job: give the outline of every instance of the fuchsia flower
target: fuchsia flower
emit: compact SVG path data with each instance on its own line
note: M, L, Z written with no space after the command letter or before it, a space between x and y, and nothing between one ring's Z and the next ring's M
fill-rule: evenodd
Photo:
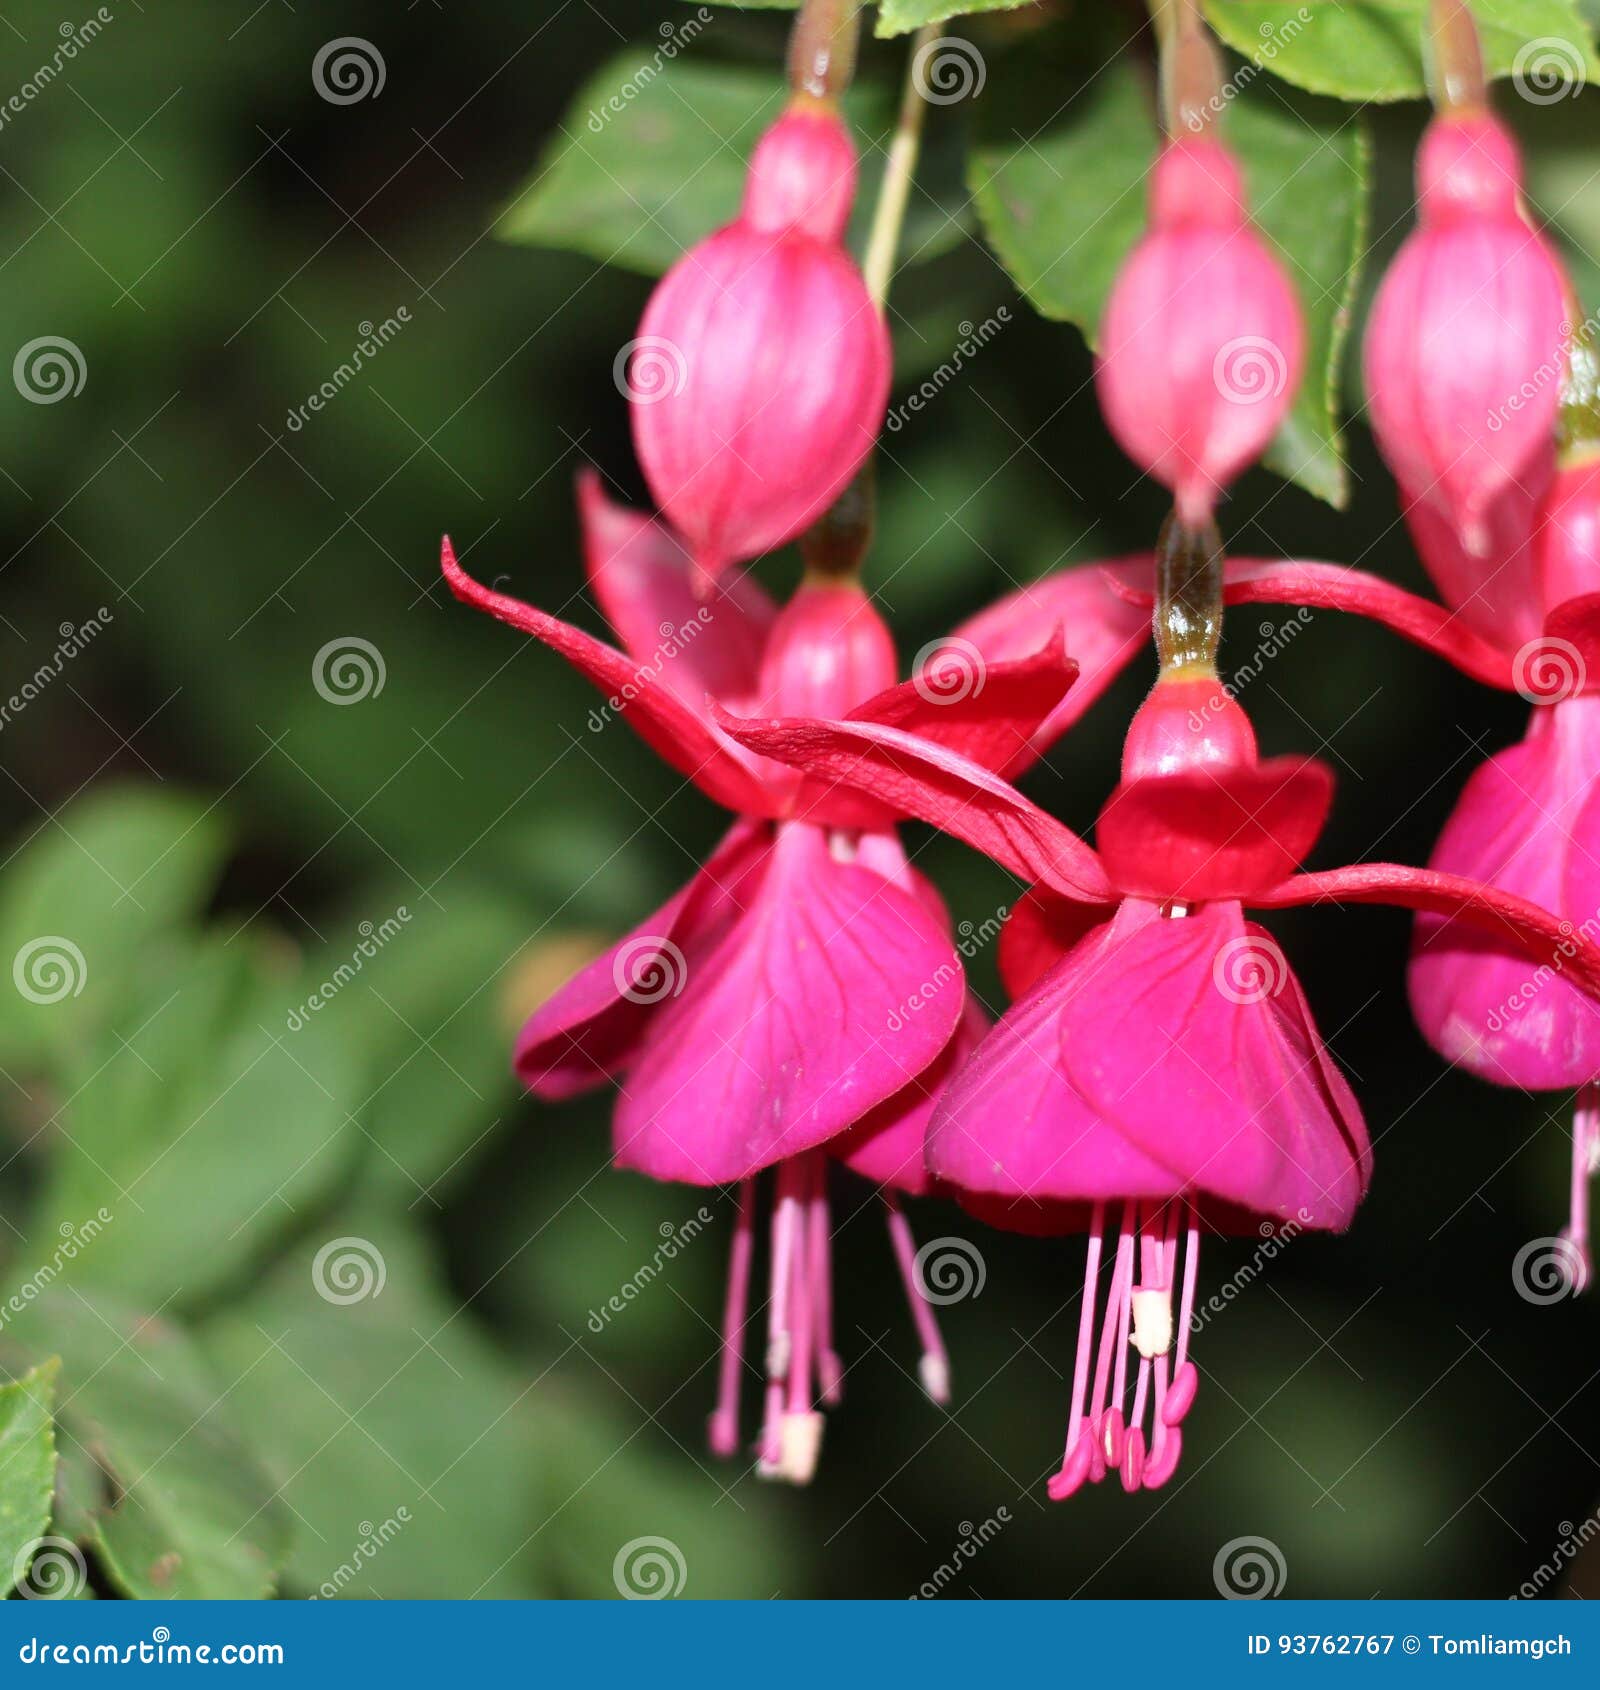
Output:
M897 686L891 636L858 585L809 578L782 611L746 579L697 601L686 549L664 526L609 503L591 474L578 489L591 586L625 646L620 651L537 609L474 583L444 543L443 571L455 596L548 644L584 675L670 764L741 818L688 886L536 1011L517 1042L517 1072L540 1097L560 1099L615 1077L621 1088L614 1120L615 1161L658 1179L740 1186L712 1445L723 1456L736 1450L755 1215L754 1177L776 1168L761 1470L802 1483L811 1475L821 1429L814 1401L836 1402L842 1373L832 1347L826 1159L830 1155L888 1189L890 1231L924 1347L922 1380L938 1401L948 1394L946 1353L912 1272L913 1246L894 1192L926 1190L921 1141L937 1088L985 1024L966 1001L947 914L934 888L909 866L883 803L819 784L738 744L711 715L711 699L736 712L799 712L894 723L995 762L1014 762L1075 677L1057 637L1028 656L995 665L978 692L945 687L938 659L914 681Z
M1568 335L1562 273L1548 246L1523 216L1519 157L1509 133L1486 110L1446 110L1431 122L1417 157L1419 223L1386 272L1369 319L1363 353L1373 434L1399 485L1415 539L1450 604L1477 600L1467 619L1487 634L1499 608L1523 609L1514 578L1498 583L1460 558L1513 563L1554 467L1552 441Z
M1096 377L1102 411L1117 441L1132 459L1174 493L1181 519L1195 527L1205 521L1221 492L1266 447L1292 405L1303 362L1303 330L1298 303L1281 265L1247 221L1240 169L1227 149L1210 137L1166 142L1151 177L1150 228L1119 269L1102 321Z
M856 152L838 113L819 101L797 101L760 140L752 156L739 218L685 253L655 288L640 324L638 346L661 354L671 382L632 394L634 444L656 502L690 547L696 568L705 579L789 541L823 515L854 476L875 443L886 412L890 372L888 327L842 242L855 191Z
M1370 1152L1358 1105L1327 1053L1281 951L1242 911L1333 900L1386 903L1463 918L1524 945L1540 960L1564 954L1570 979L1600 991L1600 953L1527 900L1444 873L1380 863L1295 873L1319 833L1333 788L1328 769L1310 759L1259 760L1247 719L1213 679L1163 679L1129 734L1122 783L1100 816L1097 852L995 774L955 751L872 721L719 721L741 744L802 769L811 780L873 795L972 844L1035 885L1006 930L1007 983L1023 995L950 1084L929 1125L930 1168L985 1220L1027 1231L1089 1231L1090 1242L1065 1458L1050 1490L1058 1499L1117 1468L1127 1489L1162 1485L1177 1465L1184 1419L1199 1380L1186 1351L1200 1231L1253 1231L1261 1219L1335 1230L1347 1226L1368 1184ZM1117 1240L1105 1313L1096 1321L1099 1273L1114 1204ZM1140 1355L1129 1403L1128 1341Z

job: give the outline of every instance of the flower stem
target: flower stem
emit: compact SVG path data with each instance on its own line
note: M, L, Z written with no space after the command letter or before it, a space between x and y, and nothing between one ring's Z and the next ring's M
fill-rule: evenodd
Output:
M925 26L913 37L895 131L891 139L863 264L863 273L871 298L881 307L886 301L918 156L927 105L919 71L926 50L940 36L937 26Z
M787 64L788 84L795 95L833 104L848 87L854 72L859 28L859 0L803 0L791 33Z
M1466 0L1432 0L1424 41L1428 86L1436 111L1479 110L1487 105L1487 89L1478 32Z
M1150 10L1158 41L1162 117L1165 133L1170 137L1185 131L1194 134L1202 133L1219 107L1223 77L1221 60L1196 0L1150 0Z
M1187 678L1198 674L1214 676L1223 620L1223 546L1215 522L1208 518L1203 527L1186 526L1174 509L1163 526L1156 548L1156 600L1154 634L1163 679L1182 673Z

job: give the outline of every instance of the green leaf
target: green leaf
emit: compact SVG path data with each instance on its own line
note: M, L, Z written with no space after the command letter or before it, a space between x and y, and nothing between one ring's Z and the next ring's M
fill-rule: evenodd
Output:
M235 1406L254 1441L283 1479L283 1497L302 1521L288 1577L304 1592L349 1597L523 1597L539 1594L533 1571L545 1543L533 1541L544 1514L536 1507L538 1458L547 1441L533 1437L533 1411L543 1396L506 1363L444 1288L444 1272L412 1221L402 1213L368 1209L341 1214L285 1257L279 1268L245 1300L208 1322L202 1339L225 1377L242 1379ZM340 1249L320 1254L336 1238Z
M306 980L269 956L265 941L247 932L230 940L211 935L154 960L131 979L139 1011L83 1053L32 1233L80 1241L61 1273L79 1285L99 1285L158 1306L195 1304L247 1269L265 1245L325 1192L349 1165L353 1112L362 1099L356 1053L345 1049L334 1030L315 1023L291 1032L288 1018L310 989Z
M269 1595L288 1553L293 1521L265 1471L232 1429L232 1410L251 1388L247 1378L212 1376L186 1334L176 1325L104 1297L87 1298L70 1287L52 1285L0 1333L0 1371L20 1379L34 1356L56 1351L63 1365L56 1427L76 1490L69 1528L82 1532L114 1585L128 1596L152 1598L251 1598Z
M0 877L0 1064L54 1062L81 1045L91 1029L104 1026L126 1007L127 970L144 949L198 910L210 896L230 839L216 806L175 792L113 785L71 804L41 825Z
M1004 92L992 108L1007 113L994 137L981 141L971 156L969 180L989 242L1025 295L1044 316L1073 322L1093 341L1116 270L1146 226L1145 179L1158 143L1150 91L1139 69L1124 60L1103 71L1089 87L1064 103L1052 93L1048 108L1054 119L1040 129L1028 119L1026 82L1014 101ZM1360 125L1340 108L1250 85L1228 103L1225 135L1241 159L1256 223L1283 259L1299 293L1308 332L1307 370L1294 409L1266 455L1268 465L1330 504L1344 505L1348 481L1337 418L1339 366L1364 244L1370 152Z
M60 1362L53 1357L14 1382L0 1387L0 1596L9 1590L49 1524L56 1469L56 1455L52 1409Z
M1428 0L1205 0L1205 13L1220 37L1237 51L1304 89L1349 100L1388 101L1423 97L1426 92L1423 35ZM1600 78L1600 64L1576 0L1474 0L1473 7L1489 75L1503 76L1525 71L1537 88L1552 71L1561 80L1574 83Z
M874 33L880 38L902 35L925 26L964 16L1018 9L1033 4L1032 0L946 0L879 0L878 15Z
M579 91L533 175L498 221L497 234L512 242L569 250L654 276L666 270L684 249L731 219L739 207L747 157L760 133L781 114L785 88L778 72L680 58L661 60L657 48L646 44L617 56ZM952 248L961 239L963 198L951 147L928 150L907 217L900 250L912 262L924 262ZM898 97L875 84L854 86L844 103L863 157L853 233L858 238L872 213Z

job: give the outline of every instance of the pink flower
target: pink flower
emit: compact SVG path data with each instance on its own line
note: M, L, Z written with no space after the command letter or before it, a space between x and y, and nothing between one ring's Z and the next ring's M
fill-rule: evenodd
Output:
M1303 362L1303 328L1297 300L1281 265L1247 221L1240 172L1230 153L1214 138L1182 138L1166 143L1152 175L1149 230L1121 265L1101 323L1097 382L1102 409L1114 436L1132 459L1175 494L1181 519L1192 526L1204 524L1222 490L1264 450L1292 405Z
M1474 110L1443 113L1428 128L1416 161L1420 222L1390 265L1377 294L1366 332L1364 364L1373 433L1400 486L1419 549L1452 605L1471 600L1486 577L1485 559L1499 566L1516 556L1554 471L1554 430L1568 335L1562 275L1553 254L1521 213L1521 168L1512 137L1490 114ZM1495 597L1503 603L1512 583L1506 582Z
M1296 873L1321 828L1333 787L1327 768L1311 760L1258 758L1248 722L1214 680L1162 680L1130 730L1121 784L1101 814L1096 851L993 773L952 750L868 721L748 723L719 718L742 744L800 767L812 780L874 794L972 844L1035 885L1007 928L1003 967L1018 1002L951 1082L930 1123L929 1167L985 1218L1023 1231L1089 1231L1090 1244L1065 1460L1050 1489L1058 1499L1117 1467L1126 1489L1158 1487L1172 1474L1198 1379L1187 1351L1200 1231L1255 1231L1259 1224L1335 1229L1347 1226L1368 1184L1370 1153L1358 1106L1327 1052L1281 950L1242 911L1337 900L1396 904L1470 920L1547 961L1561 954L1570 979L1600 992L1600 951L1528 901L1449 874L1382 863ZM1096 1317L1099 1275L1114 1204L1118 1240L1104 1315ZM1129 1381L1129 1341L1140 1357Z
M655 288L639 327L638 355L659 380L648 388L641 374L631 394L635 447L658 506L690 546L696 568L705 579L791 540L829 508L871 451L884 418L891 372L887 324L841 242L855 190L856 153L841 119L826 107L810 102L792 107L764 136L753 153L739 218L684 254Z
M837 1401L841 1373L832 1345L826 1157L835 1157L885 1187L924 1191L923 1132L938 1087L984 1026L967 1002L948 917L934 888L909 866L883 803L821 788L796 771L746 751L711 717L711 699L736 711L809 711L923 727L981 755L1012 757L1057 705L1075 673L1056 639L1031 655L993 667L980 694L941 701L937 678L896 685L892 641L871 603L855 584L806 583L781 612L751 581L734 581L708 603L696 599L685 549L665 527L610 503L591 474L579 486L591 586L626 648L622 651L465 575L446 540L442 568L456 596L549 644L609 697L597 718L621 713L668 762L740 817L711 858L673 899L581 972L532 1016L517 1043L517 1073L541 1098L560 1099L616 1077L615 1161L658 1179L741 1186L711 1445L721 1455L736 1450L758 1173L776 1168L762 1471L800 1482L810 1477L821 1429L814 1403ZM891 1235L924 1346L922 1379L939 1401L948 1393L946 1355L914 1274L909 1232L892 1190L886 1195Z

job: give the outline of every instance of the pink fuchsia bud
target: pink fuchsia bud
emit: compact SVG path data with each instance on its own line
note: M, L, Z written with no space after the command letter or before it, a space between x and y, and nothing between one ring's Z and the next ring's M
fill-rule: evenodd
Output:
M1561 271L1547 244L1522 216L1520 163L1507 130L1484 111L1441 114L1430 125L1418 154L1419 226L1407 239L1383 279L1369 321L1363 352L1373 434L1407 498L1432 507L1451 525L1467 554L1485 559L1496 549L1494 507L1502 501L1531 505L1546 490L1555 466L1555 426L1569 329Z
M897 682L897 664L892 635L861 586L851 582L805 581L779 616L770 634L761 669L758 713L779 717L839 719Z
M1600 592L1600 458L1590 458L1559 469L1546 504L1537 544L1537 562L1542 608L1547 614L1568 601Z
M768 131L754 151L740 217L686 253L658 284L641 321L637 346L670 374L647 390L630 382L634 443L657 504L689 545L702 580L788 541L814 522L845 488L874 446L885 412L891 371L887 324L841 242L855 187L855 152L842 121L825 106L798 103Z
M1131 458L1175 494L1181 520L1194 526L1206 521L1221 490L1264 450L1292 404L1303 362L1303 327L1298 303L1282 267L1248 222L1239 167L1222 143L1206 136L1169 141L1152 172L1150 229L1124 262L1114 284L1101 325L1097 383L1102 410L1115 437Z

